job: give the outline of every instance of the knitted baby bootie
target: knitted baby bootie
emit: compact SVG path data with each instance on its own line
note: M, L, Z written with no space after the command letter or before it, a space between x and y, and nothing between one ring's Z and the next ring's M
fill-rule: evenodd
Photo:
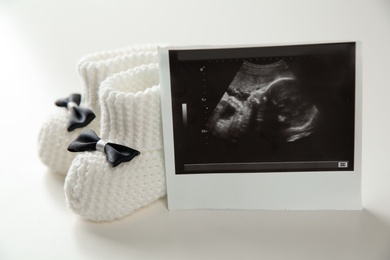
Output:
M87 127L98 131L100 128L100 107L98 99L98 95L100 83L109 76L122 71L144 64L152 63L157 61L157 49L155 45L140 45L118 50L95 53L86 56L80 60L78 66L80 75L83 81L83 95L80 102L80 95L74 94L69 97L56 102L58 107L54 114L51 115L41 128L38 140L38 151L41 161L52 171L61 174L66 174L75 155L67 151L67 145L73 140Z
M97 137L92 133L85 132L69 146L69 151L86 151L79 153L73 161L65 180L65 190L67 206L77 214L87 219L97 221L109 221L122 218L130 214L136 210L153 202L166 194L160 100L159 76L157 64L145 65L114 75L103 82L99 91L101 110L101 136ZM128 147L124 151L116 148L110 152L117 145Z

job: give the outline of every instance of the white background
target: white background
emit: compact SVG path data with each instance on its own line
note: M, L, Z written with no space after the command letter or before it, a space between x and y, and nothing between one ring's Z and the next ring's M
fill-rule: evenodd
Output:
M327 0L267 1L213 1L209 0L187 1L169 1L69 0L65 1L43 0L0 0L0 109L1 113L0 188L0 259L277 259L353 259L390 260L390 160L389 115L390 101L390 0L356 1ZM133 44L152 42L193 45L200 44L257 44L347 40L362 41L363 54L363 139L362 182L364 211L192 211L168 212L164 198L122 220L109 223L96 223L83 220L68 210L65 204L63 189L64 177L50 173L37 157L37 137L40 125L52 111L54 100L80 90L81 83L76 70L77 60L83 55L97 51L123 47Z

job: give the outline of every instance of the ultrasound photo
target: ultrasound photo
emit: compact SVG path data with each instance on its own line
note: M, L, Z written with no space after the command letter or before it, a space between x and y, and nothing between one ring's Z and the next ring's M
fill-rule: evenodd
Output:
M286 142L292 142L311 135L315 130L319 112L315 105L310 101L300 89L297 81L294 75L283 60L267 65L259 65L244 61L242 65L209 119L207 126L210 132L217 137L223 138L227 140L236 141L242 136L247 134L251 131L255 131L260 134L275 136Z
M169 50L169 57L175 161L176 174L238 173L242 172L267 173L279 172L352 171L354 166L355 116L355 43L322 44L217 49Z

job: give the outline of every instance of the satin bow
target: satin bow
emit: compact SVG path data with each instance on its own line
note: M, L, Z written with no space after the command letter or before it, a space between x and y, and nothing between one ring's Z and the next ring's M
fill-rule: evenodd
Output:
M129 147L117 144L104 141L99 138L94 131L90 130L86 130L81 132L79 136L68 146L68 151L73 152L93 151L97 150L105 153L108 160L111 166L115 167L121 163L130 161L136 156L140 155L140 152L136 150Z
M89 124L95 117L95 114L90 109L86 108L80 107L81 95L79 94L73 94L68 97L69 98L60 99L55 102L56 105L60 107L65 107L69 110L70 114L70 117L67 128L67 131L70 132L76 129L76 128L80 128L85 126Z

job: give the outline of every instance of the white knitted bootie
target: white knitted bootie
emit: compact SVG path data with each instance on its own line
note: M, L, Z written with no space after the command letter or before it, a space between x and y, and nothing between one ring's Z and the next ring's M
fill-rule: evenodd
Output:
M120 163L117 167L112 167L107 158L106 149L102 153L102 148L98 149L98 145L92 147L94 151L80 152L73 161L65 181L65 190L67 206L77 214L87 219L98 221L109 221L122 218L130 214L137 209L151 203L166 194L161 115L158 64L145 65L114 75L103 82L99 91L101 110L101 140L130 147L141 153L128 162ZM90 140L85 140L87 144L91 144Z
M98 100L98 95L100 83L108 77L114 74L143 64L147 64L157 62L157 47L154 45L139 45L117 50L94 53L86 56L79 61L78 67L80 75L83 81L83 94L79 108L92 110L96 117L88 124L69 131L68 126L71 116L71 112L83 119L83 115L77 115L78 113L73 111L72 107L77 106L77 102L68 102L62 101L64 107L56 107L54 112L43 125L40 132L38 140L38 152L42 162L53 172L61 174L66 174L75 155L66 151L69 144L83 129L90 128L98 132L100 128L100 106Z

